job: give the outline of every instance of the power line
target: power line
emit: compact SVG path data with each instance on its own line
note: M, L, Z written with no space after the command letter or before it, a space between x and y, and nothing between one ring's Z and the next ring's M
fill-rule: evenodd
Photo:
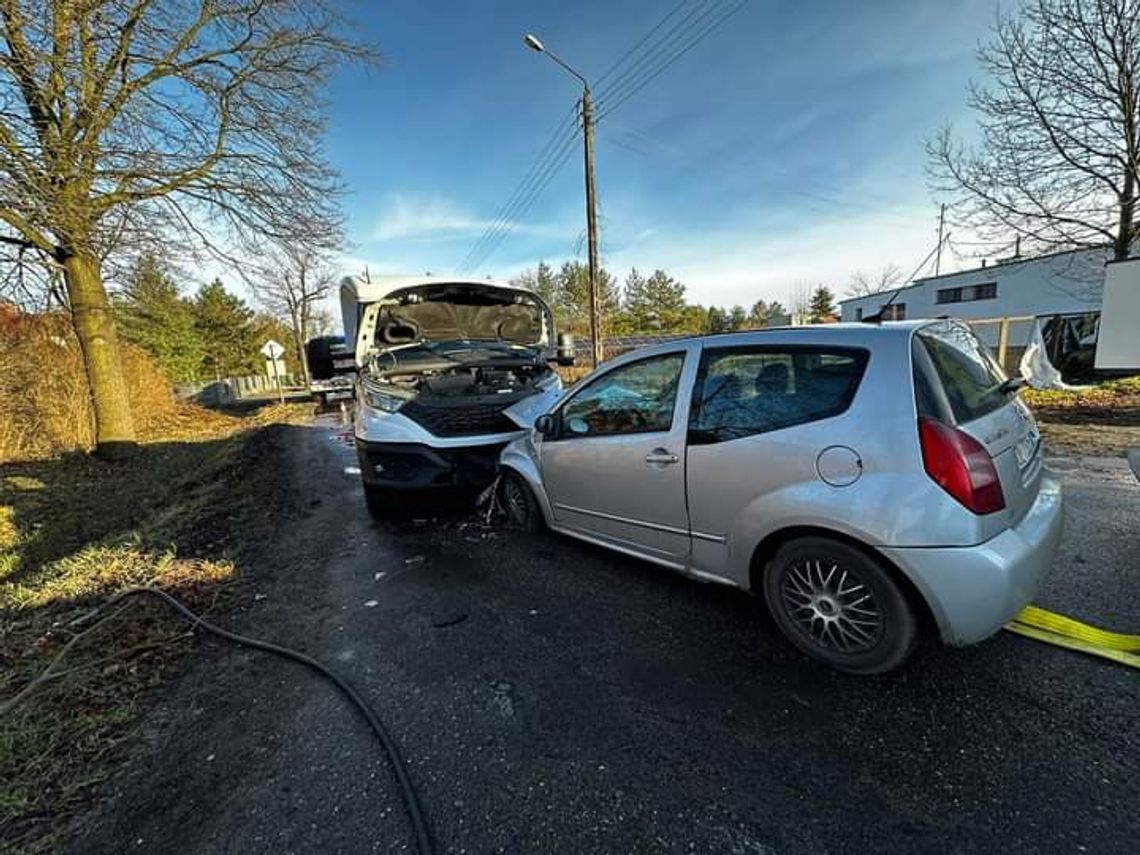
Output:
M748 0L730 0L728 6L710 7L695 20L693 28L698 31L685 42L683 37L673 42L669 48L674 48L679 44L683 45L669 54L668 48L651 61L648 70L639 77L630 78L623 92L615 87L603 96L598 119L599 121L607 116L623 103L635 95L744 7Z
M606 79L629 57L635 52L665 24L669 19L685 6L688 0L680 0L677 4L652 28L630 48L623 54L604 72L595 81L595 86L599 85Z
M654 37L682 11L688 0L680 0L651 29L613 63L598 79L598 84L617 72L617 76L599 98L599 109L604 109L594 123L610 113L658 76L744 6L747 0L703 0L686 15L675 21L663 35L654 42ZM477 268L489 258L541 194L569 157L575 134L565 132L572 126L577 107L563 120L549 139L522 180L460 264L460 272L469 272ZM647 44L640 57L635 56ZM619 71L628 60L631 64Z
M505 205L500 215L468 255L461 266L461 272L468 272L480 266L496 250L503 240L516 226L521 218L531 207L565 163L574 149L577 140L576 133L571 133L563 139L538 168L532 171L533 175L522 183L510 201Z
M469 271L481 263L489 253L484 252L487 247L512 228L517 217L537 187L544 188L549 179L550 168L556 161L560 167L565 158L562 152L568 141L576 138L575 121L577 110L576 104L566 117L562 119L540 151L529 169L488 226L468 252L459 266L461 272Z
M460 268L467 268L472 260L487 242L508 222L512 211L540 174L549 164L551 156L572 125L576 109L576 105L559 123L538 154L528 170L486 229L464 258Z
M698 15L710 5L714 6L722 0L698 0L697 4L683 17L675 22L655 43L648 45L640 57L633 59L632 64L623 70L611 84L599 93L599 106L615 92L623 88L633 79L642 73L643 68L657 55L684 35L684 28ZM672 17L677 10L676 6L651 29L638 44L643 44ZM632 48L627 54L633 54Z

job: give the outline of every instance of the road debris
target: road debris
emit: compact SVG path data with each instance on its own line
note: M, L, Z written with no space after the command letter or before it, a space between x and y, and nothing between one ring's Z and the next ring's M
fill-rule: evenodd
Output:
M435 620L431 623L434 628L444 628L456 625L466 620L469 614L465 612L457 612Z
M373 599L374 600L369 600L364 602L364 606L370 608L375 607L379 605L378 601Z

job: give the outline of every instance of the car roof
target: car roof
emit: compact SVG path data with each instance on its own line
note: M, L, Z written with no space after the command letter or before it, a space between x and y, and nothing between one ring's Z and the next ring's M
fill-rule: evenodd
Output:
M740 345L783 344L808 343L872 347L877 342L884 342L888 339L909 339L913 331L936 321L932 318L891 322L875 323L855 322L793 326L779 326L752 330L730 331L674 338L638 348L633 352L644 354L666 351L679 345L701 344L721 347Z

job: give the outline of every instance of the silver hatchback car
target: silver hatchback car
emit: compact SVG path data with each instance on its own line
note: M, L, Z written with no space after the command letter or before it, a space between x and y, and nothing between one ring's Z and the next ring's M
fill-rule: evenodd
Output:
M501 497L513 522L527 529L548 528L657 563L697 578L762 593L776 622L794 645L837 669L862 674L885 672L905 661L925 624L951 646L975 643L993 634L1032 599L1049 568L1062 532L1061 484L1045 467L1034 418L985 346L964 323L940 320L773 329L671 341L624 355L605 364L565 394L528 436L510 443L502 453Z

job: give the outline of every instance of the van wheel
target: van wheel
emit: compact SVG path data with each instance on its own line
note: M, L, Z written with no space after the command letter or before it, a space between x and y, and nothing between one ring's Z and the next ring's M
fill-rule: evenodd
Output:
M364 483L363 488L366 506L369 513L375 520L389 519L393 513L394 505L391 499L391 491Z
M886 672L902 664L911 653L917 640L917 621L905 595L881 563L869 555L845 543L824 537L803 537L783 544L769 564L763 578L764 597L776 622L789 640L804 652L838 670L855 674L874 674Z
M514 470L504 469L500 483L500 500L510 525L523 531L537 533L545 527L542 513L532 489L527 481Z

